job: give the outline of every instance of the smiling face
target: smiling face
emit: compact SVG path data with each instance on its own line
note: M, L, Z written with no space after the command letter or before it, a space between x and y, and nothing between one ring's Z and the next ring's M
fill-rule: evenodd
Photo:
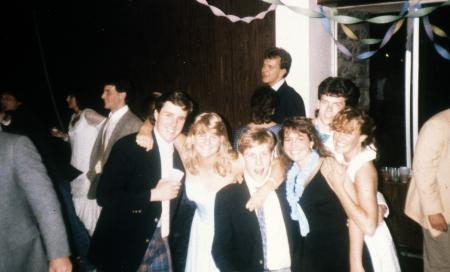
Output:
M193 145L194 149L200 156L204 158L208 158L213 156L216 155L219 150L222 140L223 140L221 136L217 135L216 131L212 129L208 130L208 131L194 135L193 140Z
M154 111L155 124L155 128L164 140L168 142L172 142L181 132L185 123L188 113L187 111L183 110L181 106L176 105L169 101L166 101L160 111Z
M282 79L287 72L286 69L281 69L281 58L279 57L274 57L276 58L271 58L265 59L261 70L262 79L263 83L268 84L268 85L272 86Z
M321 127L328 128L332 122L334 118L341 110L345 108L346 102L344 97L337 97L326 95L322 95L319 101L318 102L318 113L317 120L319 123Z
M352 158L361 151L363 141L368 137L360 133L360 127L356 124L350 124L352 128L345 131L336 131L333 138L333 142L335 147L335 151L343 155L347 160ZM354 120L353 123L357 123Z
M313 148L314 142L310 140L307 134L299 132L296 132L292 130L286 130L283 141L283 149L286 154L292 161L297 162L301 161L308 157L311 152L312 148Z
M260 182L264 181L270 171L270 167L272 159L272 152L271 148L269 144L259 144L261 145L256 145L252 147L247 148L242 155L244 159L245 164L244 173L249 176L255 181L259 183Z

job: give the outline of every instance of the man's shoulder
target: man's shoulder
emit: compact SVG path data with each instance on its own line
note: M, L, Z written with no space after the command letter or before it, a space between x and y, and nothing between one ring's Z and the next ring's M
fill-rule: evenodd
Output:
M434 136L439 136L434 134L434 132L440 132L437 134L450 133L450 109L443 111L436 114L426 121L422 127L420 131L421 133L419 134L431 134Z
M138 117L130 110L128 110L124 115L122 118L122 120L126 120L128 124L130 124L137 125L141 126L143 124L142 120Z
M295 92L294 88L292 87L285 81L281 86L280 85L279 91L293 91Z
M6 142L16 141L20 136L15 134L7 133L9 132L0 131L0 141L1 143L6 145Z
M131 156L137 156L144 157L153 158L159 154L159 148L155 140L154 144L151 150L148 151L144 148L138 145L136 141L137 136L138 132L136 132L125 136L121 138L115 143L113 147L116 151L114 152L119 152L122 154L128 154Z
M218 191L217 194L216 198L220 199L224 199L235 198L242 194L242 193L244 190L245 183L244 182L240 184L236 183L232 183L225 186Z
M145 151L145 149L140 147L136 142L137 133L132 133L130 134L125 136L121 138L113 145L113 149L118 149L122 151L123 152L130 152L141 149L143 150L141 151Z
M300 94L292 87L285 82L283 84L278 91L279 96L284 97L293 97L293 96L301 98Z
M119 120L113 133L116 135L116 138L120 139L127 135L132 134L138 132L143 123L142 122L136 115L129 110L128 110Z
M1 146L9 147L13 147L18 142L22 143L20 146L24 143L31 143L31 142L27 136L17 134L6 132L4 132L0 131L0 138Z
M450 127L450 109L447 109L436 114L427 121L426 123L433 123L438 124L444 127Z

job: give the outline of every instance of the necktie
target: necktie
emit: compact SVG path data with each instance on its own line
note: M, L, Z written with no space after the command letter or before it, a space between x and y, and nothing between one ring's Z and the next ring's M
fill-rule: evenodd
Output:
M110 125L110 118L108 117L105 122L105 127L104 125L102 136L102 151L105 151L109 141L108 132Z
M263 250L264 262L265 269L267 265L267 245L266 228L265 223L264 210L263 208L259 208L256 212L259 224L261 234Z
M95 165L95 172L96 174L100 174L102 171L103 163L105 152L109 139L109 137L107 137L108 131L110 124L110 119L109 117L105 120L105 124L103 127L101 142L101 152L98 157L97 163Z

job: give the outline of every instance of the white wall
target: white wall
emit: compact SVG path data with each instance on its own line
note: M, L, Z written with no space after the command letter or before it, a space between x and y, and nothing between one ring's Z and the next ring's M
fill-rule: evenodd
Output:
M294 88L302 96L306 108L306 112L309 117L313 116L317 101L317 88L320 82L325 78L332 75L336 75L336 51L331 38L323 29L320 19L311 19L308 17L294 12L288 8L280 5L276 10L275 30L276 32L276 45L285 49L291 54L293 60L290 72L287 78L288 84ZM283 2L290 4L315 10L318 10L317 6L313 0L306 1L290 0Z

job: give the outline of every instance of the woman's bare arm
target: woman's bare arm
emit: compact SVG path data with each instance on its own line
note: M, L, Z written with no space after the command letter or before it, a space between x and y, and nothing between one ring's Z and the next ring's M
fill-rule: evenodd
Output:
M364 270L362 259L363 259L364 234L356 224L353 220L348 220L349 242L349 250L350 272L363 272Z
M106 119L103 115L100 114L95 111L90 109L85 109L84 112L85 117L88 123L88 124L96 126L98 125Z
M348 177L343 166L338 164L334 159L328 158L324 163L324 168L329 168L324 174L340 201L346 212L348 217L354 221L363 232L365 234L369 235L373 234L377 226L378 210L376 200L377 174L372 162L365 163L356 173L355 182L351 182Z

